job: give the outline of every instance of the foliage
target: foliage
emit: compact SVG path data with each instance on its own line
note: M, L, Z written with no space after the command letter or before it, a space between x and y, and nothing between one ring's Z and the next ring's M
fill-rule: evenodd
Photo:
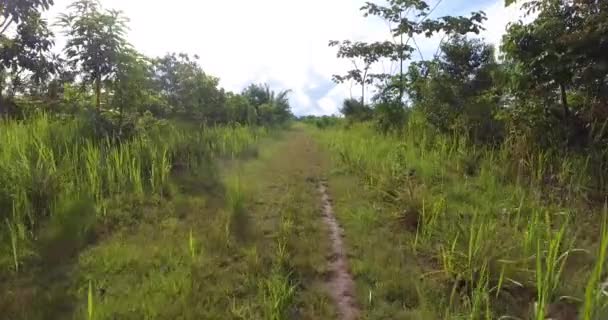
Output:
M347 99L343 101L343 105L340 111L346 118L352 121L366 121L371 120L373 114L373 110L369 107L365 105L361 102L354 99Z
M219 86L219 79L203 71L196 55L169 53L162 57L153 58L142 55L125 40L128 19L120 11L102 8L99 0L78 0L69 6L69 11L61 14L57 22L68 40L62 54L52 55L46 53L53 44L53 34L48 31L46 22L40 18L40 11L47 9L54 2L47 0L20 0L0 6L3 17L1 21L3 49L0 53L0 93L8 92L17 99L6 100L0 96L0 115L6 115L16 118L42 111L54 114L74 115L94 107L99 114L95 116L94 127L114 137L130 137L137 118L149 113L158 118L172 118L210 125L234 123L266 126L284 123L292 118L288 99L289 89L277 93L267 85L252 85L240 94L227 92ZM3 33L13 24L15 31L9 37Z
M150 112L151 107L157 99L157 94L151 89L153 88L151 76L152 70L148 59L137 52L133 50L126 50L120 53L116 68L116 78L113 84L113 93L111 97L111 105L117 107L121 117L121 122L126 112L125 107L129 111Z
M366 86L384 78L385 74L376 74L370 73L370 69L374 63L378 62L382 58L391 55L394 51L393 44L389 42L377 43L370 44L361 42L351 42L349 39L342 42L336 41L329 41L329 47L337 46L338 50L337 57L351 59L354 69L348 71L346 75L333 75L333 81L337 83L343 83L349 81L353 81L361 86L361 104L365 104L365 96Z
M305 116L298 118L298 120L315 126L320 129L325 129L330 128L336 126L340 124L340 118L333 116L320 116L322 117L314 116Z
M288 96L291 90L284 90L277 93L271 89L268 84L252 84L243 90L242 95L247 98L250 104L255 108L258 124L267 125L274 123L283 123L291 119L293 116L290 110Z
M481 40L466 38L465 33L478 33L485 18L484 13L474 13L469 17L442 17L435 19L428 18L437 6L431 7L424 1L390 1L384 4L367 3L362 9L366 16L377 16L388 22L392 29L393 42L384 42L382 51L374 48L381 43L367 44L347 41L343 43L332 41L331 45L347 44L338 50L340 57L365 59L370 54L369 63L386 59L393 62L399 62L400 70L394 74L367 76L366 84L375 84L377 89L370 106L379 129L386 132L403 125L410 108L422 110L428 124L445 133L456 132L463 133L474 143L498 145L502 143L513 145L513 160L530 157L538 148L567 155L573 152L590 153L589 165L595 168L599 189L605 189L605 163L608 114L604 108L608 105L607 68L608 62L600 51L606 51L606 1L590 1L531 0L522 3L527 19L510 24L500 48L501 60L497 61L495 49ZM434 58L409 63L416 48L409 45L415 35L431 35L440 31L445 33ZM363 80L364 71L373 69L359 67L360 71L349 72L348 79ZM347 75L335 78L347 80ZM517 1L505 1L509 5Z
M127 20L120 11L112 10L101 11L100 4L97 0L78 0L68 7L73 11L60 15L58 24L64 28L64 33L68 40L66 44L65 51L68 61L72 67L81 69L86 81L95 84L96 106L97 110L101 110L101 99L102 81L111 81L115 76L118 63L123 50L129 45L125 40L126 24Z
M154 88L159 91L161 96L167 103L171 113L180 117L194 119L211 123L226 122L226 115L223 106L225 98L223 90L218 87L219 79L215 77L207 75L196 62L199 56L194 56L193 60L188 54L177 54L173 53L157 59L153 63L154 72L153 77Z
M55 67L48 52L53 45L53 34L49 29L46 21L41 18L41 12L49 8L53 4L53 0L1 0L0 5L0 49L0 114L2 113L3 95L6 85L7 77L12 83L13 87L18 87L26 76L36 83L43 81L51 73L55 72ZM30 75L23 75L24 71ZM12 95L16 89L13 89Z
M408 75L408 93L414 107L422 110L430 124L445 132L466 132L473 140L489 142L500 140L501 131L500 126L494 119L494 114L498 107L501 94L497 81L500 70L496 61L493 47L478 40L472 40L456 36L441 45L439 55L434 60L416 63L411 65Z
M544 178L537 179L524 168L531 164L542 178L555 165L570 163L577 168L583 167L584 157L572 155L565 159L540 153L535 155L536 162L523 162L520 168L513 168L510 156L511 145L504 145L498 150L469 143L466 135L444 134L424 124L425 115L419 110L413 112L402 131L388 135L381 135L369 124L360 124L345 128L336 127L314 133L329 151L335 168L330 180L336 209L351 247L351 263L359 293L357 298L364 304L367 319L381 319L403 312L403 304L413 314L425 314L424 319L489 319L502 318L541 319L569 305L564 300L585 302L578 304L582 313L605 314L605 297L600 294L603 279L599 275L605 262L606 228L597 224L601 207L590 209L583 196L588 172L570 171L566 165L554 176L568 176L560 187L548 188ZM579 232L601 235L591 242L581 237ZM574 196L568 190L580 190ZM533 310L537 317L530 317Z
M362 92L361 103L365 104L365 86L379 80L385 80L391 78L393 74L368 74L373 64L383 59L387 59L394 62L398 61L400 66L399 75L399 81L395 82L399 93L397 103L401 106L404 90L404 63L411 58L415 48L409 45L409 41L416 35L422 35L429 37L439 32L443 32L448 35L455 34L479 33L482 28L480 24L486 19L484 12L473 12L470 17L456 17L448 16L432 19L428 16L435 10L424 1L420 0L412 1L390 0L383 4L368 2L360 9L365 17L374 16L383 19L390 27L391 35L395 41L375 42L371 43L344 41L330 41L329 46L338 46L337 57L351 59L355 68L349 71L344 75L335 75L333 79L339 83L353 80L362 86ZM361 65L356 64L357 59L361 61ZM414 16L417 20L410 18Z
M254 125L257 123L257 115L255 107L250 103L248 98L243 95L236 94L228 92L226 96L226 106L228 114L228 118L237 123L243 124Z
M605 108L608 103L608 86L606 82L608 72L606 55L601 53L608 49L606 15L608 4L604 1L578 1L536 0L524 3L523 7L529 15L534 15L535 19L529 23L518 22L510 25L508 31L503 40L502 50L506 59L512 66L511 73L512 84L511 95L518 99L519 108L527 108L525 101L530 94L539 98L549 117L555 118L562 123L561 127L567 134L562 145L584 144L588 136L587 127L603 123L608 119Z
M94 127L101 121L82 118L69 120L40 116L21 123L0 121L3 134L0 138L3 147L0 151L0 220L8 219L12 225L29 231L18 241L29 241L28 234L35 235L47 216L63 220L57 222L61 228L75 228L86 225L75 218L63 215L83 214L76 209L71 209L73 204L79 207L91 202L98 217L102 215L108 200L123 194L168 196L169 175L175 166L193 167L206 160L209 154L219 155L236 154L246 151L257 138L258 132L247 129L218 129L205 131L182 129L155 121L147 122L141 118L133 125L137 133L133 133L129 141L124 138L121 144L116 144L95 131L103 129ZM0 227L0 238L5 237L4 229ZM95 112L92 116L100 115Z
M484 13L463 17L428 18L435 8L422 1L388 1L382 4L367 3L363 8L367 15L378 16L389 23L394 41L385 45L390 53L378 59L367 44L330 42L339 46L339 57L368 59L369 63L335 79L362 80L372 64L383 59L401 63L399 72L365 82L378 88L369 106L376 126L356 124L318 132L340 167L336 179L348 179L335 203L342 204L346 238L350 233L355 260L353 266L362 301L368 300L367 318L396 317L404 305L409 312L402 318L483 319L548 319L604 319L606 312L604 280L600 274L605 266L606 229L598 230L599 214L608 185L606 136L608 62L605 55L608 2L602 1L522 0L525 18L508 26L498 54L492 46L479 39L466 38L467 32L479 32ZM403 65L417 48L408 46L414 35L431 35L440 30L446 32L434 57ZM587 239L579 234L600 231L600 238ZM403 278L420 278L409 285ZM513 5L517 0L506 0L505 5Z

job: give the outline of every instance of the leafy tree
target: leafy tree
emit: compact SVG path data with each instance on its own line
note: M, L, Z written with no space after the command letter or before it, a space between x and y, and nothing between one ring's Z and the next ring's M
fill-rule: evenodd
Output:
M258 119L259 123L264 125L271 124L278 122L275 118L274 110L273 109L273 105L269 103L264 103L258 107Z
M250 103L246 96L229 92L226 96L226 107L228 111L228 117L231 121L242 124L255 124L257 115L254 107Z
M514 65L514 94L542 93L547 104L559 101L563 111L563 119L567 122L572 116L572 107L589 110L596 114L603 114L603 119L608 118L607 111L602 112L597 108L607 105L608 89L606 82L608 71L608 1L583 1L533 0L523 4L528 14L535 14L536 18L530 23L518 22L509 26L508 33L504 36L502 49L508 62ZM581 97L577 106L572 106L572 99L577 96ZM517 1L506 1L507 6Z
M394 51L393 46L391 42L374 43L370 44L362 42L351 42L349 39L342 42L336 41L329 41L329 47L337 46L338 50L337 57L350 59L355 69L350 70L344 75L333 75L333 81L337 83L342 83L346 81L354 81L361 86L361 104L365 104L365 96L366 86L371 84L376 80L383 78L385 75L370 73L370 69L374 63L378 62L380 59L389 55Z
M270 103L272 96L270 88L268 84L251 84L243 90L242 95L246 97L249 102L255 109L256 119L256 123L260 124L260 114L261 116L260 106Z
M500 98L502 94L498 88L496 78L500 73L500 69L496 61L494 48L480 40L470 39L460 36L455 36L441 45L439 56L431 61L420 62L411 65L408 75L408 92L415 107L421 109L429 122L442 131L451 131L455 130L467 132L474 138L479 140L490 141L500 136L500 129L494 118L494 113L498 107Z
M428 18L436 7L432 8L423 0L389 0L385 3L379 4L368 2L361 8L365 17L372 16L378 17L386 21L391 27L391 33L395 42L383 42L367 43L357 42L353 43L349 41L343 42L339 47L338 57L351 59L358 58L364 60L363 67L356 66L344 76L333 77L339 82L345 80L354 80L363 85L371 83L376 79L391 79L393 75L379 74L369 77L367 73L371 65L383 58L399 62L400 67L398 81L391 81L392 86L397 86L398 94L398 106L401 106L404 92L404 63L412 58L412 52L416 49L408 44L415 35L424 35L429 37L438 32L442 31L448 34L465 34L471 32L478 33L481 29L481 23L486 19L484 12L473 12L470 17L459 17L447 16L434 19ZM330 46L341 44L337 41L331 41Z
M154 63L154 80L155 86L168 103L174 114L202 121L214 123L226 121L225 94L223 90L218 87L219 83L219 79L208 75L203 71L196 61L198 56L191 58L186 54L178 54L172 53L160 58L156 59Z
M272 90L270 102L273 108L274 119L278 123L283 123L287 121L293 117L293 114L291 112L288 96L291 92L291 90L284 90L275 94Z
M271 90L269 84L251 84L242 93L256 110L258 124L270 124L274 122L284 122L288 120L293 116L291 112L288 97L290 90L286 90L276 93L275 91Z
M125 39L126 26L127 20L120 11L112 10L102 10L98 0L78 0L69 7L72 12L60 15L58 24L64 28L64 33L68 39L64 51L72 66L80 68L86 82L94 84L97 111L101 109L101 89L104 81L111 81L116 74L117 66L123 51L129 46Z
M360 101L353 99L346 99L343 103L342 107L340 111L347 119L357 121L364 121L371 120L373 114L373 110L368 106L367 106Z
M196 74L200 69L195 61L191 60L189 56L185 54L178 54L172 53L159 58L155 59L154 63L154 80L156 88L167 101L170 107L174 109L183 104L181 96L185 89L182 88L186 82ZM196 60L199 57L195 56Z
M40 10L48 10L51 5L53 5L53 0L2 0L0 3L0 13L2 16L2 20L0 20L0 35L5 33L13 23L20 24L29 18L33 15L38 15Z
M148 59L132 49L126 49L119 55L116 66L116 75L115 80L112 84L114 88L112 98L112 105L119 108L120 116L119 127L122 127L124 119L125 108L143 111L145 110L150 99L149 96L154 95L152 92L152 67Z
M41 18L41 11L47 10L53 4L53 0L0 0L0 46L3 50L0 50L0 101L6 84L6 78L10 76L14 86L21 84L23 72L30 72L31 81L39 82L47 78L49 74L55 72L54 65L47 54L53 45L52 34L45 20Z
M271 94L270 93L270 89L269 85L265 84L251 84L244 89L242 93L248 100L250 104L256 108L265 103L269 102Z
M61 110L62 106L62 101L64 93L64 86L68 84L74 83L76 74L67 65L65 60L61 55L55 54L48 54L48 61L53 67L53 73L49 73L38 79L32 75L27 77L20 83L20 87L15 87L12 89L20 93L22 97L36 103L39 107L49 111L57 112Z

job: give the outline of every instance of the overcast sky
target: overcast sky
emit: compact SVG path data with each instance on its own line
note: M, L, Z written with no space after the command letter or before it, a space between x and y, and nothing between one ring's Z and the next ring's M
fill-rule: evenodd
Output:
M232 91L239 91L251 82L267 82L277 89L293 89L290 101L296 115L311 114L319 115L336 113L343 99L352 95L358 98L360 89L347 84L337 85L331 82L331 75L348 70L349 63L335 58L335 48L328 48L327 41L346 39L372 41L388 39L390 35L386 23L370 18L363 18L359 9L364 4L364 0L162 0L101 0L104 8L122 10L130 20L128 40L141 52L150 56L159 56L169 52L183 52L200 55L200 63L206 72L220 78L222 87ZM466 15L472 11L483 10L487 15L486 30L482 35L489 42L498 43L508 22L516 19L520 16L515 8L504 8L504 0L443 0L432 16L453 15ZM432 56L438 46L438 38L426 39L422 37L416 40L424 56ZM72 0L55 0L55 6L46 15L51 21L70 4ZM391 65L385 64L376 66L389 72ZM63 41L59 38L57 45L62 47ZM430 0L431 7L438 0Z

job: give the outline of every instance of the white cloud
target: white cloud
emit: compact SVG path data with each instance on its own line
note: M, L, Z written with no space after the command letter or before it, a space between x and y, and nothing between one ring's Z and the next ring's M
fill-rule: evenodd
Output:
M122 10L130 19L130 30L128 38L137 49L150 56L158 56L170 52L185 52L199 55L201 64L205 71L221 78L221 86L229 90L239 91L250 82L262 82L267 81L280 84L281 89L292 89L291 103L297 113L331 114L336 112L343 99L350 96L351 86L344 84L330 88L328 82L332 74L345 72L350 66L348 61L340 60L335 57L335 49L327 46L329 40L354 39L372 41L389 39L388 25L377 20L363 18L359 9L366 0L255 0L173 0L169 2L158 0L102 0L103 7ZM506 24L513 15L501 7L503 0L498 1L485 9L489 18L485 35L489 41L498 42ZM53 8L47 16L51 18L64 11L72 0L56 0ZM439 40L435 38L417 41L423 52L434 52ZM383 71L395 70L395 65L388 63L376 67ZM322 86L326 86L325 95L320 97L312 96ZM352 87L353 96L357 97L360 88ZM60 39L56 42L61 46L64 42Z
M305 113L309 110L314 107L310 98L305 94L301 91L295 91L291 96L291 102L293 106L295 112L299 113L297 114Z
M324 97L320 99L319 99L317 103L319 107L319 108L318 112L314 112L313 115L327 115L336 114L339 107L335 100L328 97Z

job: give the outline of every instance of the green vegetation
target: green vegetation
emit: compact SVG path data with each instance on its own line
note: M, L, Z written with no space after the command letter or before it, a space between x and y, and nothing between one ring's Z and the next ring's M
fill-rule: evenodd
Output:
M333 155L336 170L330 182L336 192L336 210L346 229L346 241L351 244L351 264L358 287L360 301L366 301L367 316L372 319L396 315L405 318L496 318L510 316L524 319L530 316L535 301L539 310L565 302L580 306L593 304L595 316L586 319L601 319L605 314L600 293L602 282L593 268L602 268L605 262L603 244L605 236L596 241L603 210L590 208L580 195L574 194L565 200L567 190L586 190L580 176L586 173L568 171L566 166L560 174L569 185L557 192L547 189L545 181L511 170L508 145L499 150L479 148L468 143L465 137L450 137L426 129L424 122L411 119L403 134L388 137L374 132L372 128L362 125L347 129L328 129L317 132ZM540 160L532 171L543 177L546 163ZM538 319L544 319L544 312L539 312Z
M608 1L522 0L527 19L509 25L499 49L471 35L481 33L487 17L481 11L458 17L434 17L439 2L389 0L363 4L362 15L388 23L393 41L329 41L339 57L353 62L354 69L332 78L337 83L351 82L361 86L361 97L346 99L340 111L345 117L303 117L295 124L289 102L290 90L277 90L266 84L251 84L236 94L219 87L219 79L203 71L196 55L169 53L161 57L145 57L125 39L129 20L119 11L104 9L97 0L76 0L54 24L67 40L62 54L51 54L55 36L41 14L53 4L52 0L0 1L0 314L8 319L341 319L346 308L366 319L514 319L601 320L607 318L608 182L608 111ZM414 37L442 36L435 56L425 58ZM331 207L344 231L345 255L322 218L332 217ZM352 276L356 287L352 290L330 283ZM377 64L391 63L394 73L378 73ZM344 306L353 294L357 304Z
M120 11L106 10L96 0L78 0L57 22L67 40L63 56L49 53L54 38L40 14L54 2L21 0L0 3L0 258L0 314L8 319L169 319L284 318L299 303L304 313L316 314L307 301L324 301L322 292L310 292L299 280L310 266L304 263L292 267L289 257L299 255L287 245L320 229L297 235L286 229L276 242L259 233L262 224L291 226L280 216L265 218L256 206L250 190L258 173L242 169L243 163L272 158L267 153L277 142L280 129L292 119L287 90L276 92L266 84L252 84L240 93L227 92L218 86L220 80L203 72L196 59L185 54L170 54L157 58L144 57L124 39L128 21ZM293 206L293 212L314 212L313 201L310 207ZM268 200L268 210L289 205Z
M503 39L499 60L495 48L476 38L467 37L486 19L482 12L467 18L428 18L434 8L423 1L389 1L379 4L369 3L361 9L365 16L378 16L391 24L394 42L330 42L330 46L338 46L338 57L353 60L359 68L333 78L338 82L352 80L363 86L361 100L346 100L341 111L346 119L304 119L316 125L315 134L332 156L334 170L329 184L334 188L338 218L344 223L359 300L368 319L604 319L608 314L605 289L606 239L605 170L606 138L604 109L607 100L605 59L593 53L605 45L606 2L576 2L545 0L526 1L523 5L530 22L511 23ZM430 35L443 30L445 34L434 57L404 64L418 48L408 45L414 34ZM403 66L394 74L372 74L373 64L390 60ZM365 87L375 85L376 90L369 102L365 97Z
M194 130L161 123L127 141L115 143L108 139L96 140L87 134L88 124L79 120L54 120L45 115L22 122L2 122L2 141L0 178L3 226L0 230L1 239L0 252L3 283L2 291L9 293L2 301L3 310L10 316L31 319L50 313L59 318L67 316L65 305L78 305L79 298L87 298L86 287L90 286L86 305L99 318L118 313L120 309L108 309L107 304L113 300L126 301L109 293L98 298L99 290L121 292L115 284L132 285L141 281L136 278L154 270L150 264L160 264L157 279L145 284L140 293L159 290L157 281L165 279L162 272L174 269L178 274L170 273L170 281L191 282L184 264L187 252L195 260L200 258L198 232L182 220L197 214L189 210L202 210L206 200L203 195L188 197L190 184L195 183L198 192L219 186L215 160L219 157L239 157L249 155L260 138L267 135L266 130L242 127L211 128ZM162 226L165 238L155 239L152 232ZM39 290L49 285L53 288L50 295ZM137 285L126 290L133 298ZM163 253L154 248L162 243ZM63 297L74 301L55 301ZM159 298L172 293L166 290ZM146 244L151 245L150 250L143 250ZM28 311L31 305L39 306ZM123 305L128 309L134 305ZM79 294L80 287L86 288Z

